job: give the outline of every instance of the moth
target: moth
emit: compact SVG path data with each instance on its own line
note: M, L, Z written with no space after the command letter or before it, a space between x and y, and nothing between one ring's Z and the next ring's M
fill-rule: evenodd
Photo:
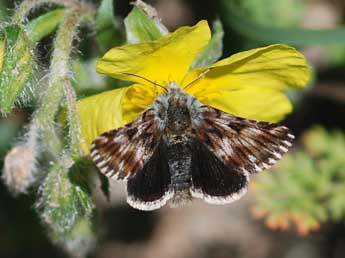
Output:
M153 103L137 118L132 122L118 129L107 132L101 135L91 144L91 157L101 172L109 178L127 181L127 201L132 207L142 210L152 210L157 209L169 202L174 206L181 205L195 198L200 198L208 203L217 204L225 204L240 199L246 192L250 175L269 168L279 160L292 144L294 137L287 127L265 122L259 122L237 117L212 107L204 105L191 95L187 94L176 82L170 82L165 88L166 92L156 97Z

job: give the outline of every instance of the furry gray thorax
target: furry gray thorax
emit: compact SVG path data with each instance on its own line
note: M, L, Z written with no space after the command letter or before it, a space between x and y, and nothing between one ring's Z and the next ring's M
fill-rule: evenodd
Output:
M197 129L202 121L202 117L200 111L200 107L203 105L194 97L184 92L182 88L175 82L170 82L167 86L167 92L159 95L151 105L155 115L155 121L159 130L164 133L181 134L189 133L193 128Z

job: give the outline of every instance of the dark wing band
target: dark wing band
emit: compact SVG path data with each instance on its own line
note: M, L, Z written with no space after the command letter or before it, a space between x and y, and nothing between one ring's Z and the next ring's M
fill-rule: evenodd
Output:
M240 168L229 164L225 164L217 157L202 143L196 140L193 144L192 149L192 159L191 166L192 184L191 193L193 197L201 198L210 203L221 204L229 203L239 199L246 193L249 176L248 174L243 174Z
M157 209L164 205L173 195L173 191L170 187L171 182L171 178L169 170L166 147L163 140L157 147L154 153L141 170L138 171L134 176L129 178L127 184L127 202L133 207L142 210L152 210Z

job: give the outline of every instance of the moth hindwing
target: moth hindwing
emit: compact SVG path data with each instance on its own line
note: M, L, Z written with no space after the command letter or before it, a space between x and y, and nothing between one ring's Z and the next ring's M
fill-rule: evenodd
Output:
M229 203L238 199L246 192L250 174L269 168L279 160L292 144L293 136L286 127L270 123L253 121L231 115L217 109L203 105L194 97L183 92L177 84L173 82L167 85L167 92L158 96L151 106L145 111L137 119L121 128L104 133L93 142L91 149L91 155L98 168L108 177L127 181L127 202L133 207L143 210L152 210L161 207L170 199L173 205L178 205L187 201L194 197L203 199L207 202L217 204Z

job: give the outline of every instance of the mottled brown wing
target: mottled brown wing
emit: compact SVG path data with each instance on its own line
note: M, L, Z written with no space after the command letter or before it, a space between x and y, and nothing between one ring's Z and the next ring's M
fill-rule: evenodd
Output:
M196 131L198 139L202 142L220 159L226 164L238 167L246 174L258 172L264 169L268 169L277 162L288 149L292 144L293 136L287 127L265 122L259 122L237 117L207 106L202 106L201 109L203 119Z
M142 115L132 122L118 129L107 132L101 135L92 143L91 150L91 156L96 165L104 175L110 178L126 180L129 176L133 175L144 167L144 165L150 158L152 156L161 136L158 130L157 130L152 109L147 109Z

